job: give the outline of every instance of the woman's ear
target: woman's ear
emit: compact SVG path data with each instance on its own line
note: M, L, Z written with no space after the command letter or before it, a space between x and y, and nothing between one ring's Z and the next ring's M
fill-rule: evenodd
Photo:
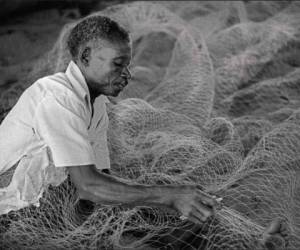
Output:
M82 51L81 56L80 54L80 59L81 63L85 66L88 66L89 64L91 53L91 48L89 47L85 47Z

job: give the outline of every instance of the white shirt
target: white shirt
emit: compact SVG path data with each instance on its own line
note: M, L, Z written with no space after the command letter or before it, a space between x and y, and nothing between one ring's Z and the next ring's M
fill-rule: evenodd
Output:
M72 60L65 73L58 73L39 79L22 94L17 103L12 109L3 121L0 127L0 174L2 174L20 160L24 156L32 155L47 146L50 150L53 162L56 167L95 164L98 169L104 169L110 167L106 133L108 126L108 118L106 110L106 105L109 101L105 96L101 96L96 99L94 105L94 114L92 119L92 110L89 92L86 82L78 66Z

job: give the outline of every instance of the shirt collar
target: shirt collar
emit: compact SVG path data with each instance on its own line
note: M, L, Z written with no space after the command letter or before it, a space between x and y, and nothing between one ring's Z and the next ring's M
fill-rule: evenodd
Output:
M77 95L86 101L90 111L92 110L91 106L90 95L89 91L88 86L84 77L81 71L74 61L71 60L68 66L66 71L66 75L68 78L71 84Z
M68 66L66 71L66 75L71 83L71 84L75 91L80 97L86 101L90 111L92 111L91 103L90 98L90 93L85 79L81 71L74 61L71 60ZM110 102L108 98L105 95L101 95L97 98L99 98L101 102L105 103L105 104Z

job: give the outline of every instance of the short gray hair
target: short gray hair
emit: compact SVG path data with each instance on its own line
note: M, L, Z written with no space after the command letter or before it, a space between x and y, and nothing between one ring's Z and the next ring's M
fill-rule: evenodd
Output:
M88 42L94 40L100 39L108 42L115 43L120 43L125 42L129 43L130 41L129 33L116 22L109 18L104 16L91 16L86 18L85 18L76 25L71 31L67 41L67 45L70 52L73 58L76 58L78 55L80 46L82 46Z

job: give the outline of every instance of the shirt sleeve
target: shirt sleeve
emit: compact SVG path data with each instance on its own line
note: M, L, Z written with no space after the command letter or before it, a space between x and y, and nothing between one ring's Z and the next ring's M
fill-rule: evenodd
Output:
M94 152L96 164L96 168L100 170L105 169L109 169L110 167L110 160L108 147L107 143L107 139L108 119L107 114L104 114L101 118L101 119L97 124L95 127L93 122L92 125L89 130L90 140L91 141Z
M87 125L84 116L80 115L80 111L82 107L74 105L66 105L62 102L60 102L54 97L50 96L44 98L37 108L35 117L36 127L36 131L42 140L43 139L51 151L54 165L57 167L84 165L95 164L95 159L92 147L89 140Z
M107 142L107 133L108 129L109 121L106 109L106 104L109 100L105 96L101 95L101 96L95 99L94 106L94 113L90 128L89 129L90 143L91 141L94 152L96 164L96 168L100 170L105 169L110 169L110 160L108 147Z

